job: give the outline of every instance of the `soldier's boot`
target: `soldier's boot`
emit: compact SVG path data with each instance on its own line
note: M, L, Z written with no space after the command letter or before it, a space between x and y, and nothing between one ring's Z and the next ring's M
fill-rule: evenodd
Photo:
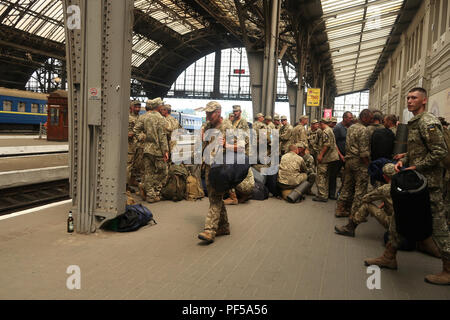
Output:
M214 232L206 230L198 234L198 238L208 243L209 244L214 242L215 236Z
M230 228L228 223L219 227L218 228L218 229L215 235L218 236L226 235L230 235Z
M431 284L444 285L450 285L450 260L443 258L442 257L443 265L443 270L442 272L438 274L428 275L425 277L425 282L427 282Z
M340 227L335 226L335 232L338 234L346 236L355 237L355 229L357 228L358 224L356 223L351 219L350 218L348 224Z
M238 198L238 203L244 203L250 199L251 198L251 194L249 195L243 195L242 197Z
M441 254L432 237L430 237L426 239L417 243L417 250L435 257L440 258L441 258Z
M379 266L380 268L397 269L397 262L396 257L397 249L392 246L390 242L388 242L386 246L386 248L382 256L378 258L364 260L364 262L366 266L375 265Z
M346 202L338 200L337 202L335 214L335 217L349 217L350 215L350 213L347 207L347 206Z
M236 205L238 204L238 200L235 192L230 192L229 195L230 197L229 198L224 200L224 204L227 205Z

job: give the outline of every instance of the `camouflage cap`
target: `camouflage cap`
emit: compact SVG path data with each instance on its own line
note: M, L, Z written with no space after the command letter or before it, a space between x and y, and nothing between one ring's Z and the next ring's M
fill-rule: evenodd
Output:
M241 106L239 105L233 105L232 109L233 107L233 111L242 111L241 108Z
M299 121L303 119L308 119L310 118L306 115L302 115L301 117L300 115Z
M146 105L147 106L151 107L152 108L157 108L159 106L164 104L163 100L159 97L156 98L151 100L147 100Z
M265 120L272 120L272 117L270 115L266 115L268 116L265 116Z
M330 119L325 117L324 117L322 118L321 118L320 122L329 123L330 121Z
M280 120L280 116L279 115L275 115L273 118L273 120L275 120L279 121Z
M311 122L311 124L315 124L319 122L318 121L317 119L313 119Z
M287 120L287 116L283 115L283 117L282 115L280 119L283 120Z
M169 104L163 104L163 108L168 109L166 110L171 110L171 105Z
M391 177L396 174L395 169L395 165L392 163L388 163L384 165L382 169L383 173L388 176Z
M203 107L203 111L208 112L213 112L221 109L221 105L216 101L210 101L210 103L209 101L204 109Z
M263 117L265 116L261 113L257 113L255 117L256 118Z
M130 102L130 106L139 105L140 107L141 103L142 102L135 100L134 100Z
M331 122L337 122L337 118L336 117L332 117L331 120Z
M302 148L306 149L307 147L306 143L302 141L300 142L299 142L295 144L297 148Z

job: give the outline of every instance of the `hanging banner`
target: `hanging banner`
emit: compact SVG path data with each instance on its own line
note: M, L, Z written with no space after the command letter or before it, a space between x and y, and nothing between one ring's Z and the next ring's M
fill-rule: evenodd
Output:
M307 99L306 106L310 106L311 107L315 106L316 107L320 106L320 93L321 89L319 88L308 88L307 91Z
M324 113L323 117L329 119L332 117L332 109L324 109Z

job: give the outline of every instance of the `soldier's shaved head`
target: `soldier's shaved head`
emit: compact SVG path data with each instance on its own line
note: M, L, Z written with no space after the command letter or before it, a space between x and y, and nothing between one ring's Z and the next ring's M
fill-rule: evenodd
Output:
M427 92L424 88L420 87L414 87L416 88L412 88L411 91L410 89L408 93L417 92L421 92L425 98L426 96L427 98Z

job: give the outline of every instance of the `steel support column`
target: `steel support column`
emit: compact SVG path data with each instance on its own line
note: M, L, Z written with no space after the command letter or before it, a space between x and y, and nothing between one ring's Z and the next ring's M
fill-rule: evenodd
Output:
M118 1L110 0L64 0L64 6L66 33L66 53L69 102L69 124L70 128L69 147L70 152L72 209L75 219L75 228L78 233L91 233L104 222L124 212L126 202L125 193L126 182L127 132L131 72L131 54L133 15L133 1L129 0ZM74 17L68 15L69 6L76 6L80 14L80 29L75 29L67 22Z

